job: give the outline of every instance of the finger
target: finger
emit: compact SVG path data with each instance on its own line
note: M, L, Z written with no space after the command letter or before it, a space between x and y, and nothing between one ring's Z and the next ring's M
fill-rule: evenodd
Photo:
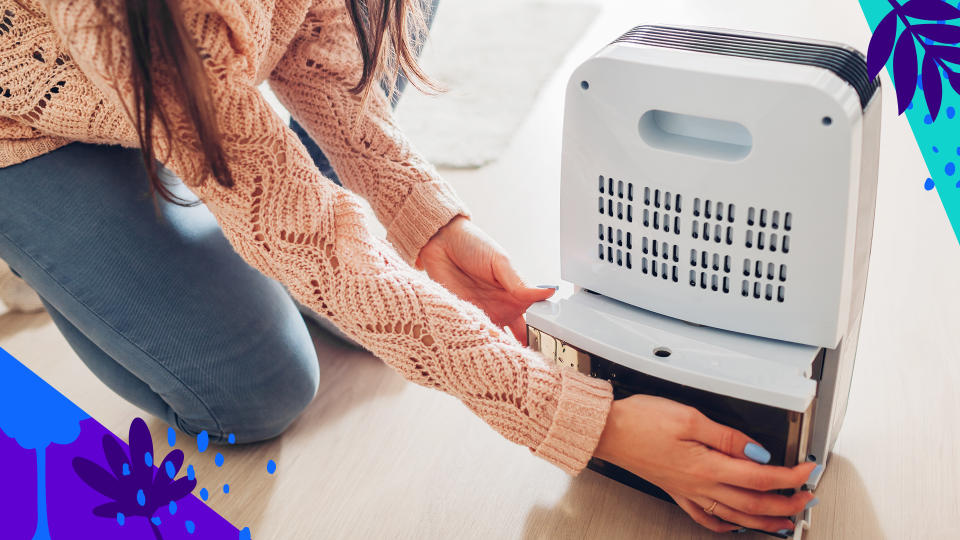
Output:
M722 483L762 492L783 489L798 489L807 482L816 466L813 462L804 463L791 468L778 466L764 465L741 459L735 459L717 452L707 458L712 479Z
M528 346L527 337L526 322L522 315L508 325L508 327L519 342L524 346Z
M787 517L797 515L809 506L816 504L816 499L811 492L801 491L789 496L772 493L754 491L727 485L719 484L707 490L703 495L718 501L734 509L751 515Z
M551 288L538 288L528 287L513 267L506 256L500 255L494 260L493 267L494 276L498 283L513 297L523 302L530 303L545 300L554 294L557 289Z
M772 532L778 532L785 529L793 530L795 524L787 518L782 517L760 516L745 513L732 508L720 502L713 509L713 515L727 522L737 524L747 528ZM692 499L694 503L704 508L709 507L713 501L709 499L701 497L697 497Z
M700 414L697 422L695 422L692 436L696 440L720 452L736 458L747 459L760 463L768 463L771 457L770 453L754 440L738 430L719 424Z
M710 530L719 533L726 533L740 528L738 526L727 523L716 517L706 513L703 508L709 506L709 503L703 507L687 498L680 496L671 495L676 503L697 523Z

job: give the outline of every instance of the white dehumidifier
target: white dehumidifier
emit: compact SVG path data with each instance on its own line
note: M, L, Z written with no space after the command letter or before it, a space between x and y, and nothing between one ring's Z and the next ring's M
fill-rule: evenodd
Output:
M857 346L874 221L881 105L879 83L869 81L863 54L847 46L802 39L701 28L641 26L630 31L576 68L566 93L560 206L562 278L576 285L574 293L533 305L527 314L529 345L560 364L611 381L617 399L636 393L659 395L693 406L714 420L746 432L772 453L771 463L790 466L808 460L825 464L844 416ZM656 487L618 467L595 459L589 467L634 487L665 497ZM811 521L809 509L797 518L796 538Z

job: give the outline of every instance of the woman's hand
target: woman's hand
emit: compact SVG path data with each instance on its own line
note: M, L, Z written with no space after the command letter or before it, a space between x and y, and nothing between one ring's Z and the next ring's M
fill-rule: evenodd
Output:
M624 468L655 484L668 493L696 521L714 532L730 532L743 527L773 532L794 529L794 523L786 518L802 511L815 498L811 492L799 491L790 497L768 492L779 489L799 488L806 483L815 467L815 463L806 463L791 468L763 465L749 460L745 454L748 444L757 445L752 450L763 452L755 441L738 431L713 422L695 409L663 398L643 395L637 395L613 402L607 421L594 456ZM712 512L707 512L715 501Z
M514 335L522 344L526 345L526 330L523 314L532 303L547 299L554 293L554 289L531 288L525 285L510 263L504 250L468 219L458 216L438 231L420 251L417 261L417 268L425 269L430 278L442 285L462 299L470 302L482 309L498 327L509 327Z

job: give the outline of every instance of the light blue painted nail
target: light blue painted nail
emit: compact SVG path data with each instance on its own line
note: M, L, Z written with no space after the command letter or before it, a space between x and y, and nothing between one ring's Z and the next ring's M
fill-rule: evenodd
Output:
M817 505L819 502L818 498L814 497L816 498L814 498L808 502L804 508L806 510L811 508Z
M747 532L747 529L745 528L740 528L733 532L738 534L740 533L744 533Z
M771 456L770 452L755 443L750 442L745 445L744 454L750 459L758 463L764 464L769 463Z
M815 485L818 481L823 472L824 468L823 464L818 464L811 472L808 478L806 483L810 485Z
M790 535L792 531L789 529L781 529L783 530L779 530L777 534L786 536Z
M556 290L560 289L558 285L538 285L535 287L542 289L551 289Z

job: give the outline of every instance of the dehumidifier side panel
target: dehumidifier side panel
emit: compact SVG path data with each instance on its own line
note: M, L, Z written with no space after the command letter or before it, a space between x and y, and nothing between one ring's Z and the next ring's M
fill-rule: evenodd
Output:
M825 461L835 442L845 415L854 368L864 304L874 225L878 182L881 110L882 106L881 93L877 92L864 113L863 126L864 137L858 203L859 210L856 229L850 313L844 337L837 348L827 351L824 361L822 379L819 389L810 452L821 463Z

